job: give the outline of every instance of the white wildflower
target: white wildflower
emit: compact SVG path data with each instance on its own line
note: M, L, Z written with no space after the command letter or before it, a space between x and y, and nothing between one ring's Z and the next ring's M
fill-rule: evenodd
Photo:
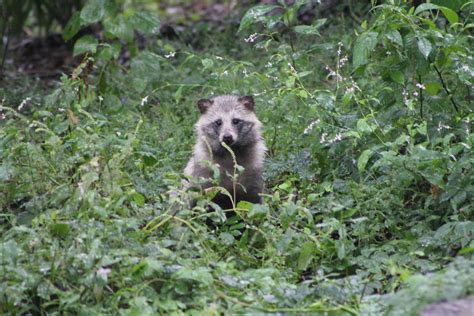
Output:
M346 57L345 55L339 62L339 66L342 67L347 63L348 59L347 55Z
M176 52L172 51L170 51L169 54L164 55L165 58L170 59L168 58L173 58L175 56Z
M409 106L409 102L408 93L404 88L402 92L402 93L404 105L407 106Z
M338 42L338 47L337 54L339 57L342 53L342 47L344 46L342 42Z
M437 131L439 132L444 129L451 129L451 127L443 124L440 122L438 124Z
M139 105L144 106L148 101L149 95L145 96L143 99L142 97L141 104Z
M101 268L97 270L97 275L105 281L107 281L108 277L109 273L110 275L111 269L105 268Z
M245 42L250 43L248 42L253 43L255 41L258 36L258 35L259 34L256 33L252 34L247 38L244 39Z
M328 76L331 77L335 77L335 79L338 83L339 82L343 81L344 78L339 74L335 71L333 70L328 66L326 66L325 69L329 72Z
M352 77L349 77L351 81L351 87L355 90L360 90L360 89L357 84Z
M320 123L320 119L318 119L316 120L311 122L305 129L303 133L304 135L308 135L314 127L315 126L319 124Z
M29 101L31 101L31 97L28 97L26 98L22 101L18 107L18 111L20 111L26 106Z
M321 137L320 138L320 143L322 144L326 142L327 133L322 133Z
M297 72L293 65L290 63L288 63L288 65L291 71L296 74Z
M426 89L424 85L420 83L417 83L416 86L418 88L421 90L425 90Z

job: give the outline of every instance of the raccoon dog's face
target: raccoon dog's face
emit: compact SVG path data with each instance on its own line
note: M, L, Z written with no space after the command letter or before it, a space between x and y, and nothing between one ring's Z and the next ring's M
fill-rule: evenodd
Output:
M255 142L259 136L258 131L260 122L258 120L254 112L254 102L253 97L249 96L240 97L234 96L219 96L211 99L203 99L198 101L198 107L201 113L201 116L196 125L198 133L198 137L204 136L215 154L221 154L227 152L220 143L223 142L234 150L238 150Z

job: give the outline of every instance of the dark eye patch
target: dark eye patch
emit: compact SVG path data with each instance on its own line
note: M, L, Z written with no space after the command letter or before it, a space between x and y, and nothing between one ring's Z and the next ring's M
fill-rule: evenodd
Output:
M220 119L217 120L213 123L218 127L222 125L222 120Z
M242 120L235 118L233 120L232 118L232 123L233 125L237 125L242 122Z

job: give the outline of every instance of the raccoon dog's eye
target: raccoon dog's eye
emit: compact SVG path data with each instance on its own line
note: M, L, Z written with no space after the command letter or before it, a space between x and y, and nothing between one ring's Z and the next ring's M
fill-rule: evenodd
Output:
M236 125L240 123L242 121L239 119L234 118L232 121L232 124Z
M220 119L217 120L213 123L217 126L221 126L222 124L222 120Z

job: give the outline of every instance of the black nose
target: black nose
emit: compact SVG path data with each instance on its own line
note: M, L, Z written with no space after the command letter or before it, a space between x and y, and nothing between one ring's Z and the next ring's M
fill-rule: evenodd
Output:
M229 145L233 143L233 139L232 135L228 134L229 135L224 135L223 138L224 144L225 142L228 146Z

